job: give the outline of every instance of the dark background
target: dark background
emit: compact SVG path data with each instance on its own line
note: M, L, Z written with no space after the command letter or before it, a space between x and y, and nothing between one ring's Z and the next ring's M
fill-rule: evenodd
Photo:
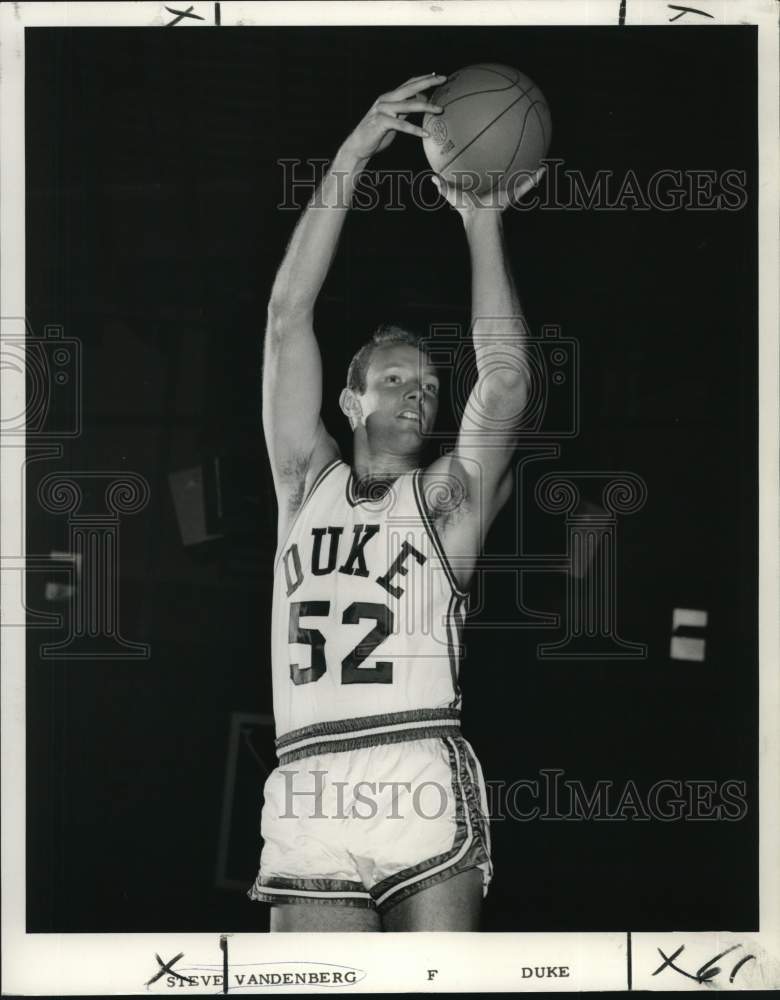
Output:
M269 287L298 214L276 209L285 196L279 158L329 158L377 95L416 74L490 60L519 67L541 86L553 111L552 155L591 178L600 168L647 178L657 169L745 170L750 199L741 212L536 211L507 218L509 249L532 329L555 323L581 346L581 434L561 443L561 457L531 467L525 549L563 552L564 520L535 513L529 498L535 476L555 470L627 470L647 481L648 503L619 524L618 628L625 639L648 644L647 660L539 661L536 646L563 631L473 629L463 670L465 730L492 781L538 777L539 768L559 768L589 786L601 778L646 789L660 778L746 781L749 811L740 822L494 822L495 879L484 910L487 930L746 929L757 927L757 745L756 34L753 28L405 28L26 29L27 304L34 337L54 323L83 345L83 428L57 461L30 461L28 497L48 472L134 471L149 480L150 504L121 522L120 626L125 638L151 645L149 660L46 660L38 649L66 632L28 631L28 932L263 930L268 908L248 902L239 886L255 878L263 766L272 766L268 727L248 730L239 741L235 806L225 865L216 873L232 713L270 713L269 627L275 508L260 424L261 341ZM327 424L348 445L336 401L349 357L376 323L391 316L426 324L468 321L468 260L458 217L445 206L431 214L413 208L351 214L317 314L325 364ZM199 465L220 459L223 537L184 547L167 475ZM669 659L674 607L708 610L707 658L701 663ZM33 498L28 508L28 554L67 548L67 519L43 512ZM377 167L423 170L427 166L417 142L400 136ZM536 577L529 594L539 609L562 611L563 579L552 573ZM493 553L514 549L518 514L513 502L499 517L487 547ZM492 618L516 617L511 585L491 588ZM28 605L35 610L66 610L44 602L41 582L29 576ZM49 417L56 422L71 404L58 395Z

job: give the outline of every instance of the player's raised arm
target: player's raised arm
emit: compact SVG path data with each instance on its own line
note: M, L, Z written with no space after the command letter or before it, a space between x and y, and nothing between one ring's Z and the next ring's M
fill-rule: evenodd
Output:
M516 441L516 434L528 396L528 366L525 359L526 324L505 249L503 234L502 209L508 202L503 194L492 196L483 204L462 195L437 177L436 182L440 190L461 215L470 252L472 284L472 332L477 368L477 381L467 401L461 421L456 448L450 458L471 502L470 507L479 523L480 545L492 520L511 492L509 465ZM539 181L543 168L516 187L515 196L519 197Z
M405 120L408 113L439 110L419 94L427 88L442 82L444 77L430 74L413 78L395 90L380 96L338 151L317 192L298 222L275 280L268 307L263 370L263 423L280 509L280 522L295 511L309 484L323 466L339 454L335 441L327 434L321 420L322 374L321 358L313 328L314 306L331 264L359 174L371 156L387 147L399 130L421 138L426 132Z

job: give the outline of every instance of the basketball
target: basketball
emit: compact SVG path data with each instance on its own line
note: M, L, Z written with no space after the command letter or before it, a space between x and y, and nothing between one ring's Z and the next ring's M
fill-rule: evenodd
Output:
M483 196L501 182L511 190L513 179L538 169L549 148L552 124L548 105L539 87L526 75L508 66L490 63L468 66L450 75L445 83L432 93L430 100L444 109L440 114L426 114L421 125L430 135L423 139L424 152L433 170L460 188Z

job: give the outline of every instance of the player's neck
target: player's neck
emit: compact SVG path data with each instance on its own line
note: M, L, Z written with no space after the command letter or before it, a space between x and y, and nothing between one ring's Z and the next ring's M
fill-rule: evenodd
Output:
M420 455L415 453L402 455L387 451L372 451L365 443L360 441L356 436L354 443L354 451L352 465L353 476L356 482L368 484L379 481L392 482L401 475L419 467L420 463Z

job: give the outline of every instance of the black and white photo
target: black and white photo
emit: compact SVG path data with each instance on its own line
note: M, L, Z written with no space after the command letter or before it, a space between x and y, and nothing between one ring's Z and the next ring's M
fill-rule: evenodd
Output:
M0 9L2 421L3 992L21 994L600 990L780 986L777 753L778 83L777 12L770 2L671 4L650 0L599 3L283 4L12 4Z

